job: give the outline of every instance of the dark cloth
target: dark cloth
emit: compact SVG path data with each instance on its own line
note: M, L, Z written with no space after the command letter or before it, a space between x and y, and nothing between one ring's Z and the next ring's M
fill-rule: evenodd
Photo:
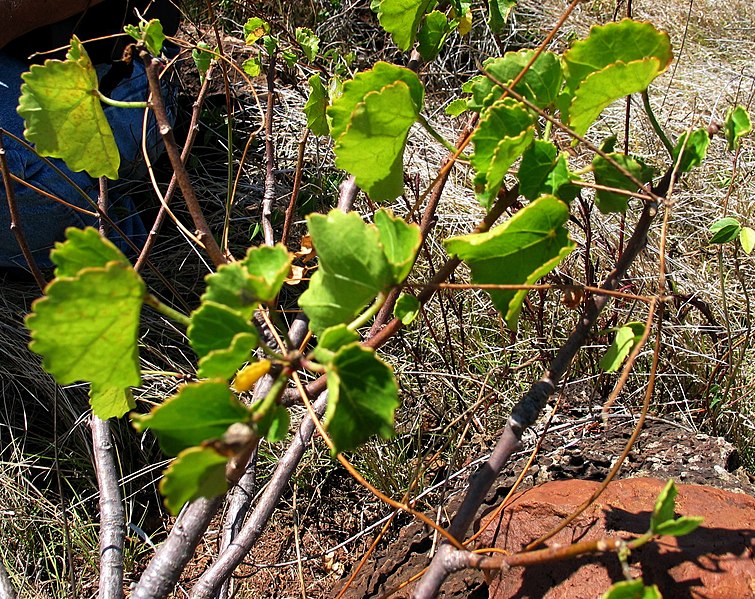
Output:
M173 0L105 0L99 4L90 7L85 11L55 24L43 27L28 33L5 46L3 50L9 56L30 63L40 63L49 58L63 58L63 52L58 55L42 54L29 59L29 55L67 46L73 34L83 41L122 33L125 24L136 24L140 21L137 13L147 20L160 19L165 35L174 35L178 27L180 12ZM133 40L129 37L121 36L85 44L87 51L94 65L110 63L121 59L124 48Z

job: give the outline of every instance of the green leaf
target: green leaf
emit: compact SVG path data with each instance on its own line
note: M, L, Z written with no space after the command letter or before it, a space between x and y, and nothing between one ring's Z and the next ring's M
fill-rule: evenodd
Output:
M710 139L706 129L700 128L690 133L686 132L681 135L674 149L672 154L675 165L676 164L680 151L685 150L679 163L678 172L688 172L702 163L706 157Z
M656 526L655 533L661 535L678 537L686 535L694 531L701 525L704 520L702 517L679 517L679 518L661 523Z
M113 411L104 404L111 405L115 390L140 385L140 373L138 357L138 331L139 317L146 286L131 266L114 260L103 267L85 268L75 277L58 278L47 287L45 297L34 302L32 312L25 320L31 335L30 349L43 357L43 367L62 385L83 381L92 382L94 398L103 398L103 405L94 406L97 414Z
M449 254L456 255L467 263L471 269L473 282L481 284L532 284L556 267L575 247L575 243L569 239L568 233L564 226L569 216L568 205L553 196L543 196L519 211L506 222L485 233L471 234L448 239L444 243ZM515 330L526 290L490 290L489 294L495 306L501 313L510 329Z
M210 301L203 301L200 307L191 314L191 322L187 331L190 344L200 359L206 356L213 350L225 350L229 348L237 334L244 333L251 335L257 339L258 335L253 325L249 323L248 319L238 313L227 306Z
M425 61L430 62L434 60L438 55L448 35L452 32L455 27L448 20L445 14L436 10L426 14L421 28L418 34L419 48L420 54Z
M741 225L735 218L727 217L715 222L710 226L709 230L713 235L709 242L710 243L721 244L730 242L736 239L740 235L741 229Z
M460 98L453 101L448 105L444 111L446 115L453 117L457 117L459 116L468 110L468 102L465 98Z
M728 109L725 119L725 134L729 150L733 151L740 145L740 138L748 134L752 131L752 125L749 114L744 107L739 105Z
M390 210L381 209L375 214L374 221L379 233L379 239L383 248L384 254L393 271L392 283L397 284L403 282L410 272L422 242L421 232L417 224L408 224L403 219L395 217Z
M326 110L331 122L331 134L335 140L344 133L350 124L352 114L359 104L363 103L367 94L378 91L399 81L403 81L410 89L412 101L418 113L423 105L424 89L416 74L408 69L380 61L379 60L372 69L359 73L351 80L344 83L341 92L331 93L332 105Z
M312 63L318 53L320 40L318 36L310 29L305 27L297 27L295 31L295 39L302 49L303 52L309 62Z
M261 38L270 32L270 25L263 19L256 17L251 17L246 22L243 27L245 42L246 45L253 45Z
M317 347L312 351L314 358L323 364L331 362L336 351L345 345L353 343L359 340L358 332L348 329L345 324L340 324L335 326L327 328L319 335Z
M555 166L559 151L553 143L542 140L535 140L523 153L518 173L520 194L532 201L541 195L551 193L553 190L547 189L546 182L551 172Z
M268 246L262 246L250 248L241 264L245 267L248 275L248 285L257 299L264 303L269 303L274 301L290 271L291 256L285 247L279 243L272 247Z
M165 455L173 456L187 448L198 445L205 441L220 438L232 423L249 421L251 413L247 407L236 398L224 380L209 380L184 385L179 389L178 393L154 408L147 414L132 414L132 425L140 433L150 428L156 436Z
M651 517L650 529L652 533L657 534L657 527L667 521L672 521L674 516L675 500L678 493L673 480L669 480L666 484L656 500L653 513Z
M386 32L390 34L398 47L404 51L408 50L414 43L419 23L432 0L372 0L371 7L373 11L377 12L379 23Z
M624 19L620 21L592 27L587 38L576 42L563 56L567 74L566 85L574 91L592 73L620 63L630 63L636 61L643 61L651 58L655 60L659 74L669 66L673 57L670 40L667 33L659 31L650 23ZM621 93L616 97L619 98L626 94ZM644 88L635 90L641 92Z
M755 247L755 230L749 227L742 227L739 234L739 240L742 247L746 254L750 255Z
M613 584L601 597L601 599L662 599L660 592L656 585L645 587L642 579L628 581L623 581Z
M413 322L419 314L421 306L416 297L402 293L397 300L394 307L394 316L400 319L403 324L407 326Z
M224 305L248 319L256 308L259 302L270 302L275 299L290 269L291 256L281 243L273 247L263 246L250 248L242 261L221 266L217 272L206 277L207 289L202 298L203 303L208 301Z
M98 80L96 72L81 42L74 35L67 61L48 60L42 65L32 65L30 71L22 75L23 82L17 111L25 123L24 135L28 141L34 144L39 154L62 159L73 172L85 171L93 178L104 176L117 180L120 161L120 155L110 126L106 118L98 96Z
M617 329L615 337L610 347L600 362L601 369L606 372L615 372L622 364L634 347L640 340L644 334L645 326L643 322L631 322Z
M192 58L199 72L201 81L203 82L206 74L214 57L213 53L209 51L210 47L206 42L200 41L197 45L197 47L192 50Z
M327 328L338 324L351 322L380 292L386 290L393 282L393 268L386 257L380 242L380 233L377 228L366 224L356 212L346 214L336 209L326 215L311 214L307 218L312 242L319 257L319 267L311 279L309 288L300 297L299 304L310 319L310 328L318 335Z
M608 66L601 70L589 74L576 90L568 110L568 122L577 135L584 135L590 126L600 115L604 109L615 101L628 95L646 90L649 85L664 69L656 58L648 58L627 63L620 62Z
M212 448L192 447L180 453L166 470L160 484L160 490L164 497L165 506L172 515L177 515L186 503L202 497L214 497L225 493L228 487L226 479L226 469L228 458L220 454Z
M157 19L153 19L148 22L140 21L138 27L133 25L126 25L123 30L138 42L143 42L150 54L155 57L159 57L166 37L164 34L161 22Z
M334 453L352 450L375 434L387 440L394 435L394 411L399 405L397 384L390 367L377 357L373 350L361 346L355 343L341 348L334 357L328 368L327 384L329 395L325 418L326 427L334 445Z
M504 32L504 27L507 21L511 11L516 4L518 0L489 0L488 3L489 12L488 19L488 25L493 33L499 34Z
M595 181L598 185L634 192L638 192L638 186L623 174L610 162L602 156L595 154L592 164ZM598 189L595 194L595 203L603 214L615 212L626 212L629 196L616 192ZM647 184L652 178L654 172L645 165L632 157L619 153L611 152L606 154L637 179Z
M358 186L362 189L375 201L394 199L403 193L403 154L410 127L418 120L418 106L413 102L411 89L401 80L368 94L352 113L349 127L335 142L336 165L354 175Z
M534 118L524 105L508 97L491 105L481 118L480 123L472 138L475 150L470 162L476 171L474 182L478 201L487 211L492 206L509 168L531 143L534 137Z
M563 71L559 57L551 52L542 52L514 88L514 91L540 108L545 108L554 104L564 81ZM534 50L522 50L515 52L507 52L503 57L486 59L482 69L496 80L509 86L528 64L534 54ZM467 87L472 94L470 108L478 110L491 104L499 99L504 89L494 84L487 76L480 76L472 79Z
M261 71L261 60L259 56L258 57L252 58L245 60L242 64L242 68L245 73L251 77L256 77L260 75Z
M205 277L206 290L202 297L202 302L211 302L223 305L247 319L249 319L260 302L249 279L248 272L240 262L236 262L220 266L217 271Z
M323 84L319 73L315 73L308 80L310 87L310 93L304 108L304 111L307 117L307 126L314 134L320 136L329 134L329 128L326 116L326 109L328 105L328 94Z
M103 420L111 418L119 418L129 411L136 407L132 392L130 388L111 387L102 388L92 385L89 392L90 404L94 415Z
M210 351L199 360L199 369L196 375L201 378L219 378L230 379L244 362L248 361L252 352L259 344L258 334L251 334L247 332L235 334L228 347Z
M63 242L57 242L55 247L50 254L50 258L56 266L55 277L75 277L83 269L89 267L104 267L111 261L119 262L125 266L130 266L130 262L112 242L102 237L96 229L89 227L82 229L70 227L65 232L67 240Z
M262 39L263 45L268 55L272 55L278 47L278 42L276 38L270 35L264 35ZM284 50L284 56L286 53Z
M290 418L288 410L284 407L280 405L273 405L257 424L257 429L260 435L264 437L268 442L273 443L284 440L288 432L290 424Z

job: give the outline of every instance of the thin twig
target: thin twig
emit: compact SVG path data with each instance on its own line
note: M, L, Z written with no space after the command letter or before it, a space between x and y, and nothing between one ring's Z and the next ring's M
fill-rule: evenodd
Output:
M315 427L312 419L305 417L287 450L278 463L254 510L233 543L223 552L218 557L214 564L199 578L190 595L193 599L210 599L214 597L217 590L241 562L259 537L267 524L303 455L312 437ZM324 413L328 394L322 394L312 406L317 415Z
M291 195L285 214L284 224L281 239L281 244L286 245L287 243L294 211L295 209L303 176L303 167L307 140L310 132L310 129L305 129L299 142L297 156L297 161Z
M40 270L29 247L24 234L22 225L15 201L15 195L12 181L8 168L5 148L3 142L3 131L0 129L0 172L2 175L10 217L10 228L38 286L40 291L44 291L47 282Z
M592 297L580 322L560 350L541 379L532 385L531 389L513 409L508 422L491 456L471 480L463 501L448 530L457 539L462 538L474 520L478 509L495 479L512 454L517 450L522 435L537 419L579 350L584 345L595 322L609 299L606 295ZM633 261L645 245L649 228L657 210L654 204L646 203L633 234L622 257L602 285L604 289L616 289ZM427 571L414 590L413 597L423 599L436 596L442 584L450 572L448 568L454 548L449 544L442 544Z
M275 243L274 234L272 223L272 209L275 198L275 149L273 135L275 95L275 84L277 49L270 54L270 62L267 73L267 100L265 118L265 149L266 169L261 218L265 244L272 247Z
M143 267L159 234L169 209L168 207L177 189L177 175L173 173L166 191L161 200L161 206L134 267L135 271L139 272ZM213 61L208 69L198 95L192 107L192 113L187 136L181 154L181 161L185 164L190 153L199 130L199 119L204 102L207 95L215 64ZM160 198L160 192L155 183L155 190ZM151 176L153 172L150 163L149 168Z
M99 594L100 599L115 599L123 597L123 587L125 524L125 514L119 482L118 469L114 455L115 451L109 423L93 415L90 422L92 437L94 464L99 488L100 526L99 538L100 548L100 561Z
M151 94L150 99L150 105L154 113L159 129L164 141L166 152L169 158L187 207L197 230L197 237L202 244L216 267L229 262L229 257L223 254L212 233L206 221L189 176L181 158L170 123L168 119L161 91L158 73L161 65L160 61L151 57L145 50L141 55L144 61Z

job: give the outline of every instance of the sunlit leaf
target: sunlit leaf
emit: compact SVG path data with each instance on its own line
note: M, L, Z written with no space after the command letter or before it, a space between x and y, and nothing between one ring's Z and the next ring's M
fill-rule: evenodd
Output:
M673 480L668 480L661 492L656 500L653 512L651 516L650 529L653 533L656 533L657 527L661 524L673 520L675 505L675 499L678 493Z
M351 115L350 125L335 142L336 165L354 175L358 186L362 189L375 201L394 199L403 193L403 154L409 130L418 118L418 109L413 101L410 88L402 81L398 81L379 90L367 94Z
M104 176L117 180L120 157L114 137L98 96L98 80L96 72L81 42L74 36L68 61L48 60L42 65L32 65L30 71L22 75L21 95L19 99L18 112L25 122L24 137L33 144L41 155L63 159L72 172L85 171L94 178Z
M690 133L686 132L681 135L673 151L673 159L676 164L679 155L683 148L683 154L679 163L678 172L687 172L702 164L706 156L710 140L707 130L702 127Z
M510 98L506 98L490 106L480 119L480 123L472 138L475 150L470 162L476 171L474 182L478 200L485 209L490 209L498 193L509 168L514 162L531 143L534 137L534 117L522 104Z
M130 266L130 262L116 246L109 240L103 237L96 229L89 227L82 229L71 228L66 229L66 242L56 242L55 248L50 252L50 258L56 266L55 277L75 277L83 268L92 267L104 267L110 262L116 261L126 266Z
M689 534L698 528L703 522L705 518L699 517L679 517L679 518L658 524L655 529L655 533L660 535L677 537Z
M325 418L326 427L334 445L334 453L352 450L375 434L387 440L394 435L394 411L399 405L397 384L390 367L375 355L374 351L355 343L341 348L334 357L328 368L327 384L329 395Z
M320 40L318 36L310 29L305 27L297 27L295 31L295 39L302 49L307 59L310 63L313 62L318 53Z
M234 336L227 347L211 350L199 360L199 368L196 375L201 378L218 378L229 379L238 369L242 364L250 359L251 353L259 344L258 335L242 331Z
M310 328L317 334L334 325L351 322L375 297L378 293L387 289L393 282L393 268L386 257L380 242L380 233L375 226L368 225L354 212L346 214L338 210L332 210L327 216L314 214L307 217L312 242L319 256L319 267L311 279L309 288L300 297L299 304L310 319Z
M76 277L60 277L46 287L46 296L34 302L32 312L25 320L31 335L30 349L43 357L43 367L62 385L88 380L93 386L93 399L103 398L103 405L94 407L97 415L120 416L127 410L127 401L121 403L122 413L113 413L112 406L117 391L141 384L138 356L138 323L146 287L139 276L130 266L118 261L113 261L102 267L83 268Z
M340 324L326 329L318 336L318 343L313 352L314 358L323 364L329 363L332 359L336 351L343 346L359 340L358 332L348 329L345 324Z
M406 327L413 322L419 314L420 310L420 304L416 297L406 294L401 294L396 301L394 309L394 314Z
M335 140L340 137L350 125L352 114L359 104L363 103L367 94L379 91L388 86L400 81L404 82L409 88L414 109L418 114L423 105L424 89L416 74L408 69L380 61L376 63L372 69L358 73L354 78L344 83L341 94L331 93L332 104L327 110L328 117L331 121L331 134Z
M584 135L592 123L599 117L603 110L615 101L628 95L646 90L649 85L662 71L660 64L656 58L648 58L627 63L619 62L592 73L582 82L575 92L569 108L569 124L578 135Z
M552 52L542 52L513 89L517 93L540 108L544 108L554 104L563 83L564 78L560 58ZM534 54L534 50L522 50L515 52L507 52L503 57L486 59L482 69L497 81L508 86L514 81L529 63ZM472 93L470 108L478 110L491 104L499 99L504 90L484 75L472 79L465 88Z
M200 307L192 313L191 320L187 333L191 346L201 359L214 350L224 350L230 347L237 334L242 333L258 338L257 331L251 323L237 312L224 305L209 301L204 301Z
M740 144L740 138L748 134L752 131L752 123L749 115L744 107L739 105L728 110L725 119L725 133L728 145L728 149L731 151L735 150Z
M235 397L224 380L207 380L182 386L176 394L154 408L147 414L132 414L132 424L139 433L149 429L155 434L165 455L173 456L187 448L198 445L205 441L216 438L220 438L232 423L247 421L250 417L249 409Z
M448 35L453 31L454 27L448 20L445 14L439 11L435 10L426 15L421 28L418 34L419 47L418 48L423 59L428 62L433 61L439 53Z
M211 47L206 42L200 41L197 45L197 47L192 50L192 58L200 75L200 79L203 83L206 74L214 57L213 53L209 51Z
M390 34L398 47L405 52L414 44L418 27L421 20L432 0L372 0L371 9L377 13L379 22L383 29Z
M644 333L645 325L641 322L631 322L617 329L614 339L608 350L601 360L600 365L601 369L606 372L615 372L622 364L634 347L640 340Z
M642 579L628 581L623 581L613 584L601 597L601 599L662 599L659 589L656 585L649 586L645 586Z
M259 56L245 60L242 64L242 68L246 74L252 77L256 77L260 75L262 66L260 58Z
M143 42L150 54L155 57L159 57L166 37L164 34L161 22L157 19L153 19L148 22L140 21L137 27L130 24L125 26L123 30L138 42Z
M94 384L90 386L89 395L89 399L93 414L102 420L106 420L110 418L119 418L129 411L136 407L131 388L113 387L100 388Z
M560 106L576 134L582 135L609 104L627 95L645 90L653 80L667 68L673 58L668 34L656 30L652 24L625 19L621 21L593 27L586 39L577 42L562 56L566 67L566 85L568 89Z
M574 43L563 57L567 72L567 86L574 90L592 73L619 63L627 63L654 58L657 62L658 74L667 68L673 58L670 40L667 33L659 31L649 22L634 21L624 18L622 21L593 26L587 38Z
M408 224L403 219L394 217L391 211L381 209L374 215L375 225L380 233L379 238L385 256L393 271L392 283L396 284L404 281L410 272L422 241L420 229L416 224Z
M753 249L755 249L755 230L749 227L742 227L739 234L739 238L742 249L748 254L752 253Z
M209 447L191 447L180 453L166 470L160 484L160 491L164 497L165 506L172 515L177 515L186 503L202 497L215 497L226 492L228 485L226 479L226 469L228 458Z
M246 45L253 45L258 40L270 32L270 25L262 19L257 17L251 17L246 22L243 27L244 36Z
M473 282L483 284L532 284L556 267L575 247L575 243L569 239L568 233L564 226L569 216L568 205L553 196L544 196L531 203L504 223L485 233L471 234L448 239L444 243L449 254L456 255L467 263L471 269ZM510 329L515 330L526 290L488 290L494 305L503 316Z

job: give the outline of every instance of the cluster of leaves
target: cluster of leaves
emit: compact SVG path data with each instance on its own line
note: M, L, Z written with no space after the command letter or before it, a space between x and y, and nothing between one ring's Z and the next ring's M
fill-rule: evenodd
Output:
M188 318L179 316L198 359L197 381L187 384L148 414L131 416L137 430L152 429L166 455L177 456L160 485L170 511L177 512L186 501L225 491L227 460L248 450L261 436L273 442L286 437L289 413L278 403L289 377L301 367L327 373L329 398L325 421L336 452L353 450L374 434L388 439L394 432L393 414L398 404L397 383L389 366L360 342L358 330L378 311L390 290L402 284L410 272L422 241L419 229L381 209L369 224L356 214L311 215L306 222L320 265L299 301L318 343L307 357L291 349L268 347L262 340L255 312L274 314L276 297L291 268L291 256L284 246L251 248L243 260L222 266L209 277L200 305ZM553 121L582 136L608 105L629 94L641 92L670 65L672 54L668 36L648 24L628 20L597 27L563 54L525 50L485 61L484 72L464 85L465 97L451 105L451 113L478 112L479 124L471 138L475 193L483 209L490 210L503 190L505 177L518 160L519 193L530 202L504 223L488 231L445 239L445 249L469 265L474 283L510 286L489 293L510 329L515 330L526 291L512 287L532 284L556 268L576 246L565 227L580 184L589 171L598 185L596 204L603 213L625 212L629 195L650 182L654 174L641 160L614 151L615 138L605 139L588 170L572 172L567 155L550 139ZM33 350L44 356L44 366L61 383L90 381L92 410L101 418L120 417L134 408L130 388L139 384L138 323L143 303L156 304L121 252L93 230L72 231L52 254L57 276L28 318ZM311 131L332 137L337 166L354 175L357 185L375 202L394 199L404 192L404 150L411 128L418 123L437 136L424 117L424 86L414 71L380 61L344 83L335 78L326 85L318 73L309 79L311 90L305 110ZM27 123L27 136L42 153L59 157L95 176L116 176L118 164L107 144L113 141L98 99L96 75L82 45L74 39L66 61L49 61L27 73L19 110ZM402 50L417 44L424 58L435 58L452 31L469 31L471 13L469 1L452 0L443 14L429 0L374 0L380 22ZM703 161L709 137L698 130L681 136L672 152L681 173ZM608 371L617 369L642 334L636 322L618 328L615 341L601 365ZM262 19L250 19L243 28L247 45L262 44L271 56L281 44ZM269 394L250 407L237 397L268 371L277 378ZM161 31L152 23L128 31L151 52L159 52ZM320 43L310 30L299 29L294 36L300 51L310 63L316 58ZM750 121L738 109L727 118L727 135L734 146ZM408 324L420 309L415 299L405 294L397 304L396 315ZM491 1L491 25L503 20L512 2ZM194 53L200 70L205 69L213 52L201 47ZM258 57L243 67L251 76L261 71ZM94 121L96 126L67 130L70 121ZM286 50L284 60L297 60L298 53Z

